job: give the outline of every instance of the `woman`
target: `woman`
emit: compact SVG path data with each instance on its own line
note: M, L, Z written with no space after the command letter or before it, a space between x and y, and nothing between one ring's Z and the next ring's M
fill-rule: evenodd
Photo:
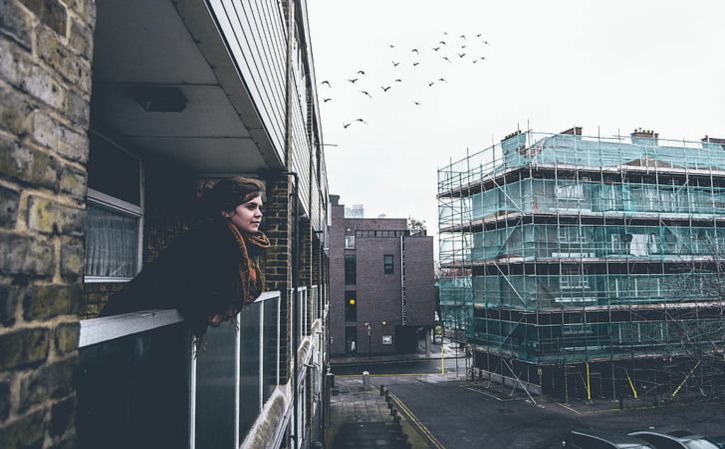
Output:
M209 218L208 222L180 237L153 262L149 264L121 291L113 295L100 316L105 316L151 309L178 309L197 337L204 335L207 325L217 326L226 320L233 319L239 312L244 304L253 302L264 290L264 279L257 260L269 246L269 240L259 229L261 222L264 197L264 186L258 180L241 177L232 177L218 182L203 197Z

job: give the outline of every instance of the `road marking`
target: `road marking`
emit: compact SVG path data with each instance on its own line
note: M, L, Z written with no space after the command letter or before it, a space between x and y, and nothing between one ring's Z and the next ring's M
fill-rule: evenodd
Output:
M578 415L582 414L578 411L562 403L557 402L557 404L566 409Z
M437 449L446 449L429 430L417 417L396 395L391 392L393 391L388 390L391 398L393 399L401 410L403 414L405 414L407 419L411 421L415 427L419 430L428 441L430 443Z

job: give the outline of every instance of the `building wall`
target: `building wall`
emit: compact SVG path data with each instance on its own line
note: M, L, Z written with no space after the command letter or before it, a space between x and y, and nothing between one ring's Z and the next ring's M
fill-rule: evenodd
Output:
M344 354L346 350L346 328L354 326L357 340L357 354L363 355L369 352L375 354L400 352L396 335L400 332L411 334L419 326L432 326L434 322L433 237L405 237L407 254L408 328L402 329L401 275L401 236L379 237L361 236L359 231L391 231L403 236L407 229L407 219L372 219L344 218L344 207L336 198L331 208L332 222L330 229L330 311L331 315L330 332L332 339L330 346L331 354ZM345 304L348 299L345 295L347 291L355 291L357 304L357 321L345 323ZM345 285L345 255L354 255L356 259L356 285ZM384 274L384 255L394 255L393 274ZM345 236L355 236L355 249L345 249ZM383 335L392 337L392 344L383 344ZM370 323L370 339L366 323Z
M0 447L11 449L19 447L73 447L76 399L74 374L78 361L78 312L82 298L84 200L86 190L87 136L91 79L92 33L95 21L95 7L92 1L67 2L54 0L41 2L8 0L0 3L0 204L0 365Z

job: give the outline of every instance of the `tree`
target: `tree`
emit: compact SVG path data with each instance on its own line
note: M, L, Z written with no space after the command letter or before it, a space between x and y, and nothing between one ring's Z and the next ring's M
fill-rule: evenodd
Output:
M427 230L425 220L420 220L416 219L409 215L408 220L408 229L411 235L425 235Z

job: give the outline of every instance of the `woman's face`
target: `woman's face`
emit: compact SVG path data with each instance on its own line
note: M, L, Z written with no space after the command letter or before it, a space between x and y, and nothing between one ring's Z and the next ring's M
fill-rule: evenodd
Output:
M254 233L258 233L261 222L262 216L261 208L263 205L261 196L256 196L250 200L237 206L233 211L222 211L222 215L243 232Z

